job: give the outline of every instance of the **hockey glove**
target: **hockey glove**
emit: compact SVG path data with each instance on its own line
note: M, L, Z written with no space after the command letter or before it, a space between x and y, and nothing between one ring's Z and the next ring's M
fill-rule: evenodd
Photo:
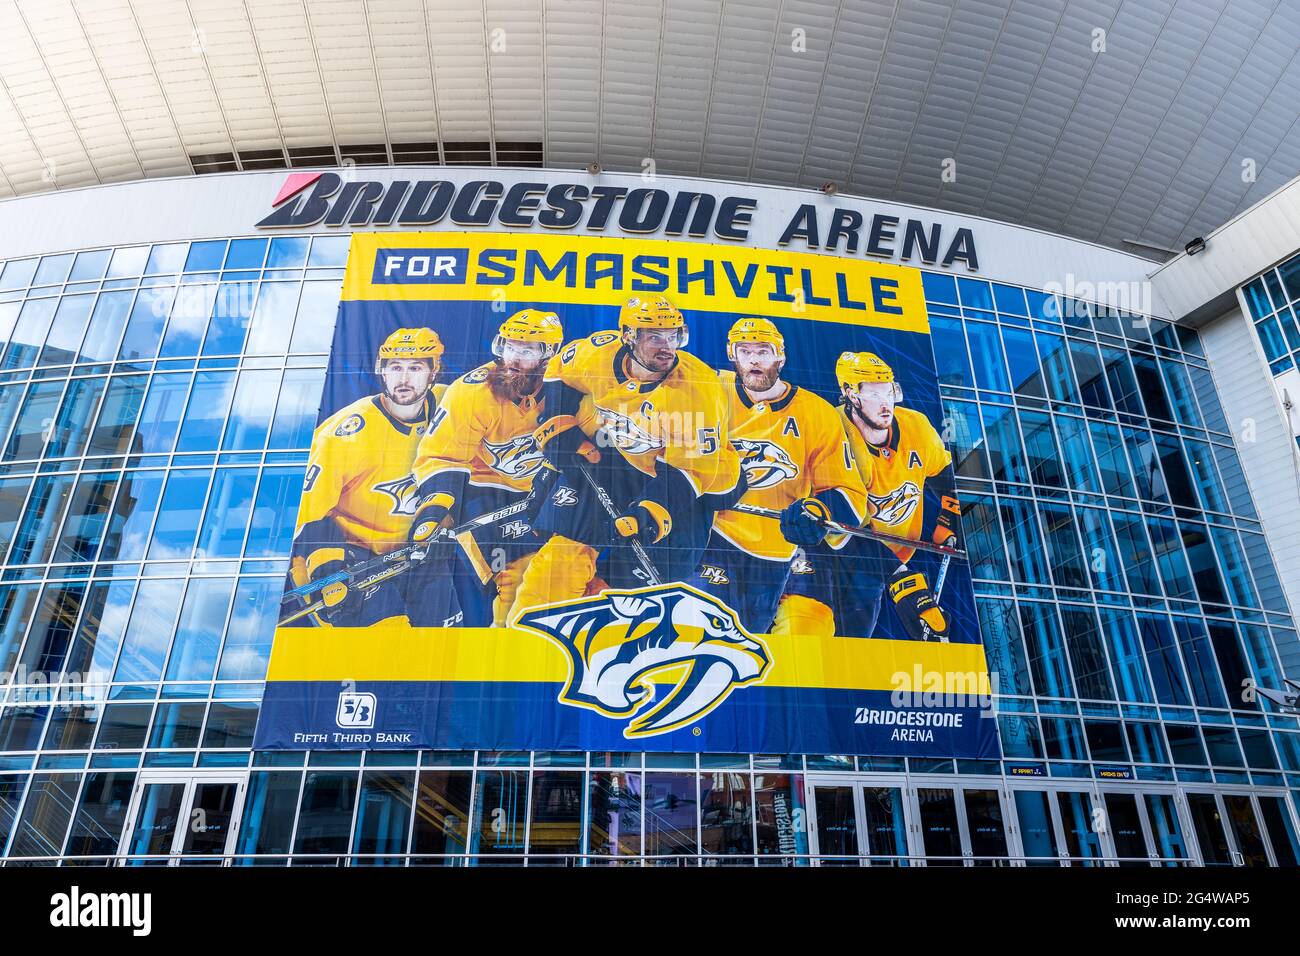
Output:
M646 499L638 502L625 514L619 517L615 522L615 530L623 538L637 538L644 545L656 544L664 540L671 531L672 525L670 513L660 503Z
M324 606L316 613L322 622L331 625L337 624L359 605L364 598L362 594L351 587L347 578L326 585L314 595L303 599L309 604L319 600L324 602ZM307 556L306 566L311 580L316 581L335 575L366 559L367 555L351 547L330 546L316 549Z
M923 574L911 571L904 566L897 571L890 580L888 590L900 620L911 640L948 642L950 625L945 614L935 601Z
M560 473L550 463L545 463L534 473L528 506L519 519L531 527L536 521L542 509L553 493L556 485L560 478Z
M826 528L824 522L830 518L829 509L817 498L803 498L791 504L781 513L780 528L782 534L790 543L806 547L820 543L826 535Z
M424 560L439 546L447 543L450 539L440 534L450 522L451 510L455 504L455 500L451 495L444 493L435 493L422 500L415 513L408 536L412 549L408 554L408 559L415 564Z
M960 549L960 504L955 497L944 495L941 499L941 509L936 521L932 536L933 543L943 546Z

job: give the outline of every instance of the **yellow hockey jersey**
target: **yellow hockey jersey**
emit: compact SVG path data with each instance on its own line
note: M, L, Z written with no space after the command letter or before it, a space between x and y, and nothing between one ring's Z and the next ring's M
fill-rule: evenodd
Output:
M727 398L714 370L691 354L679 350L675 366L661 382L639 382L628 374L629 354L618 333L609 330L570 343L549 363L546 380L560 381L584 394L577 416L579 427L591 438L601 426L627 461L646 475L654 476L658 460L679 471L690 483L697 495L723 493L733 490L739 477L739 457L727 439Z
M789 384L781 398L753 403L733 370L718 374L730 399L730 441L738 451L749 485L740 503L781 511L798 499L840 491L856 517L854 524L861 524L866 513L866 493L862 479L850 462L847 438L834 407L813 393ZM797 549L781 535L779 520L727 510L716 515L713 530L739 550L764 558L789 561Z
M404 544L416 503L416 484L409 471L417 449L446 385L434 385L421 419L408 424L391 417L384 409L379 395L367 396L344 407L321 423L314 432L299 511L297 532L311 522L332 517L347 541L381 555Z
M844 432L848 437L853 459L864 482L872 511L871 525L880 532L912 539L918 539L923 525L924 493L925 480L940 473L951 464L951 456L928 418L916 410L900 406L895 408L888 441L882 446L869 445L841 405L839 409ZM893 548L902 561L909 560L914 550L910 548Z
M470 484L516 491L528 491L543 458L532 435L538 424L540 406L534 397L527 397L516 403L497 399L487 382L487 375L493 364L488 363L463 375L449 386L441 400L432 425L419 445L413 466L413 476L418 487L423 487L430 478L467 474Z

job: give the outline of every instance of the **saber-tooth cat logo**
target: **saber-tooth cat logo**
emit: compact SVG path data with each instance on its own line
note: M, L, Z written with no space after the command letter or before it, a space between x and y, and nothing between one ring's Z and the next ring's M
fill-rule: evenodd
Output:
M742 628L732 610L716 599L685 584L672 584L605 592L602 596L531 609L518 619L517 625L540 633L560 644L570 656L570 672L558 702L588 708L610 718L633 718L623 731L626 738L650 737L690 725L720 705L735 688L762 681L771 662L765 645ZM677 680L663 700L656 700L656 677L668 677L671 671Z

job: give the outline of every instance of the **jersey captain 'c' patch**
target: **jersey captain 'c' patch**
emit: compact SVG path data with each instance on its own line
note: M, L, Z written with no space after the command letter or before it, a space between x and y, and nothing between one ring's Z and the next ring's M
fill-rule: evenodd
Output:
M335 429L334 434L339 437L346 437L360 432L365 427L365 420L360 414L353 414L344 419Z
M876 509L872 520L891 525L898 525L907 521L918 508L921 498L921 490L913 481L906 481L887 495L881 496L868 493L868 497Z
M797 476L799 472L799 468L786 451L779 445L771 441L746 439L732 439L732 444L741 457L741 466L745 472L749 489L770 488Z

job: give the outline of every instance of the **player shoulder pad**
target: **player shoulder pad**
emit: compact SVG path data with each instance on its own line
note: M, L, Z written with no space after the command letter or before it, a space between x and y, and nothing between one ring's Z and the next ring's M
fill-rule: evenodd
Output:
M598 348L606 346L614 342L620 341L621 337L620 333L612 331L603 331L590 335L587 340L594 346Z
M366 396L341 409L323 423L320 429L321 434L342 438L348 438L362 431L365 427L369 418L368 411L375 408L370 396Z
M483 365L468 372L461 376L457 381L462 382L468 385L474 385L486 382L491 365L491 363Z

